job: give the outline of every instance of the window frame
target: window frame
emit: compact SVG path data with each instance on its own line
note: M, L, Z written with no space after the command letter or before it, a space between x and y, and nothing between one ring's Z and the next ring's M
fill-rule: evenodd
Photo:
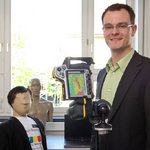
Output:
M5 116L10 115L11 111L10 112L10 107L7 102L7 96L8 92L11 88L11 46L10 48L11 42L11 30L10 32L11 26L11 1L13 0L0 0L0 13L1 19L0 21L4 23L0 25L0 36L1 50L0 55L2 55L4 59L0 59L0 63L3 64L3 68L0 68L0 76L2 77L3 81L3 82L0 86L1 91L0 92L0 98L2 99L2 103L3 107L0 111L1 112L0 116ZM94 55L94 4L94 0L82 0L82 28L82 56L87 57L93 57ZM132 7L138 12L139 18L138 17L138 22L139 28L143 26L144 10L143 12L144 3L143 1L137 2L131 0L127 0L127 4L132 5ZM142 50L144 46L143 46L142 42L137 42L142 40L144 40L142 31L138 31L138 38L134 44L134 45L138 43L137 49L138 47L143 55L149 52L147 51L149 50L143 52ZM92 77L93 81L96 81L97 75L99 71L99 69L94 69L93 65L91 68L92 70Z

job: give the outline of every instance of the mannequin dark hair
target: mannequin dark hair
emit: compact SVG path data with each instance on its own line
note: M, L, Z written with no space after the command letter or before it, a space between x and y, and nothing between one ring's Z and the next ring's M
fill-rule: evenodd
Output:
M12 107L12 103L14 102L14 98L15 99L17 94L21 93L25 93L29 91L28 89L23 86L17 86L13 88L9 91L9 92L7 96L8 102Z

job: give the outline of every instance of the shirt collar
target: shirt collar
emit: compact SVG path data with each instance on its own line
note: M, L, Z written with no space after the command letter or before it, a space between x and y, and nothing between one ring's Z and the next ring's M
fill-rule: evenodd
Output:
M112 59L110 58L107 63L106 66L106 71L108 72L110 70L115 71L120 68L121 71L124 72L133 55L134 54L134 50L131 50L129 53L120 60L113 66L112 63Z

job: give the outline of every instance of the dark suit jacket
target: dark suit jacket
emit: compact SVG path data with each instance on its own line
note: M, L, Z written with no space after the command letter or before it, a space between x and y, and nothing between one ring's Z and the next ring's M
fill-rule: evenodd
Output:
M0 124L0 150L32 150L31 148L27 134L23 126L15 117L11 117L11 118L7 120L7 121ZM42 123L37 119L36 118L32 118L37 124L40 130L40 131L42 138L42 142L44 149L45 150L47 150L46 140L44 127Z
M112 131L111 133L107 135L107 139L106 150L150 150L150 59L144 57L135 52L124 73L121 79L116 92L112 106L112 109L110 114L109 121L112 125ZM101 98L101 90L106 74L106 70L104 69L99 72L99 74L97 80L97 89L96 96L97 98ZM97 150L99 149L95 146L97 142L97 132L93 131L91 147L92 150Z

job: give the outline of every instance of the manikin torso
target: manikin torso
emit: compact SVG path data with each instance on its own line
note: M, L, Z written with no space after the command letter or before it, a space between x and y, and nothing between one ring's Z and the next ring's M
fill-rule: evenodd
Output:
M31 107L29 114L32 116L39 118L44 124L48 121L52 121L52 108L53 108L51 103L45 100L40 99L36 99L38 100L32 98L32 102Z
M40 97L41 84L40 84L39 80L35 79L33 79L30 86L31 93L32 97L32 101L31 108L29 114L30 115L36 117L42 121L45 126L47 121L52 121L53 115L53 104L50 102Z

